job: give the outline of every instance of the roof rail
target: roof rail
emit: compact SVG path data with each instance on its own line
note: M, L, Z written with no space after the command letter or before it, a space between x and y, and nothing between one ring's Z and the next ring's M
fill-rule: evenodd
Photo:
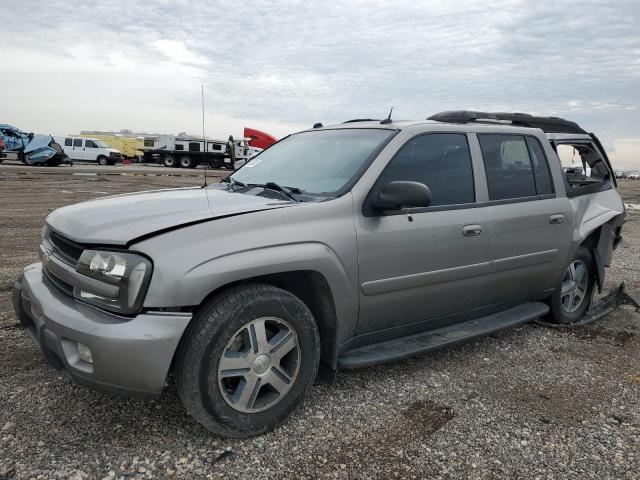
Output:
M362 122L375 121L379 121L379 119L361 118L357 119L355 119L344 121L343 124L352 123Z
M513 125L534 128L540 128L546 133L571 133L588 134L577 123L557 117L539 117L524 113L503 113L499 112L495 113L462 110L458 111L448 111L438 113L427 118L429 120L433 120L448 123L464 123L489 121L490 122L509 122Z

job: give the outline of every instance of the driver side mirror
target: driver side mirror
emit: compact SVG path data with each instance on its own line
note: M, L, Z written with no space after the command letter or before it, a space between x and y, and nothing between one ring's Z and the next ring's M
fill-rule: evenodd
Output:
M424 184L413 181L393 181L387 185L380 191L374 195L371 201L371 207L376 210L382 211L389 210L399 210L405 208L424 208L430 206L432 201L431 190Z

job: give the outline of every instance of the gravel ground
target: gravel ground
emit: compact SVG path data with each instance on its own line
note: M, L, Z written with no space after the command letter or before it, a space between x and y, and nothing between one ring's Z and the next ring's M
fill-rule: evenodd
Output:
M441 352L390 365L340 372L335 386L316 385L306 403L291 419L271 433L245 440L229 440L212 436L185 414L173 385L159 399L117 399L79 387L49 367L15 319L10 303L10 287L24 265L35 261L40 230L49 209L110 193L199 184L192 172L136 167L105 167L90 176L91 167L29 168L0 165L0 417L0 479L7 478L363 478L636 478L640 476L640 318L627 307L590 326L559 330L529 325ZM640 213L630 210L623 241L608 272L608 289L624 279L631 294L640 297ZM627 202L640 204L640 182L622 181L621 190ZM153 170L173 176L142 175Z

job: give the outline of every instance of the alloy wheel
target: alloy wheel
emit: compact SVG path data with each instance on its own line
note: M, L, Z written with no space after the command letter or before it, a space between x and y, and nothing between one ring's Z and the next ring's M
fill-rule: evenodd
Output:
M281 400L292 387L298 374L301 359L300 346L296 333L290 325L282 319L274 317L263 317L251 321L236 332L227 344L220 358L218 366L218 384L223 397L227 404L236 410L245 413L254 413L266 410Z
M561 287L561 303L563 310L568 313L572 313L578 310L586 298L588 290L588 270L586 264L581 260L574 260L568 267L563 279Z

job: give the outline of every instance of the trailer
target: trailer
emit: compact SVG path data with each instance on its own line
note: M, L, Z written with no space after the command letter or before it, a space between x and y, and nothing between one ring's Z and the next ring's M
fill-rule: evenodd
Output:
M142 157L144 146L144 137L141 135L130 133L126 133L127 131L121 133L117 133L94 131L83 131L78 135L75 136L86 138L98 139L104 142L110 147L116 149L121 152L126 159L140 160Z
M251 138L236 140L231 135L227 141L207 139L189 136L173 136L165 135L152 139L146 138L143 157L143 161L158 163L167 167L195 168L199 165L205 165L211 168L225 168L234 170L242 166L251 158L263 149L249 145Z

